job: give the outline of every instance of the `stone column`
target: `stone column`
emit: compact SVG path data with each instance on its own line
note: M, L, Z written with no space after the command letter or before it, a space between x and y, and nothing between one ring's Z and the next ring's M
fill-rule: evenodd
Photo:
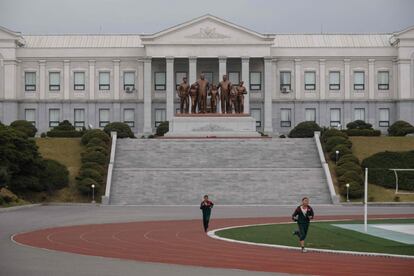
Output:
M188 79L189 85L193 84L197 79L197 58L195 57L189 57L189 74ZM189 112L191 115L191 107L192 105L191 98L190 96L189 103Z
M70 98L70 60L64 60L63 80L63 84L64 98L65 100L69 100Z
M390 91L390 95L392 99L397 99L398 97L398 59L393 59L393 64L392 79L391 77L392 83L392 90Z
M350 99L351 95L351 83L350 78L351 74L350 69L350 59L344 59L344 97L346 100Z
M89 60L89 99L93 100L94 98L95 100L95 60Z
M174 116L174 96L175 92L174 85L174 58L172 57L167 57L166 60L166 117L167 121L171 121Z
M46 61L44 60L39 60L39 95L41 100L45 99L46 97Z
M144 82L144 60L142 59L138 59L137 62L138 62L137 71L137 81L136 83L137 97L139 100L143 100Z
M368 59L368 65L369 63L368 70L369 89L369 91L368 98L371 100L375 99L375 59Z
M222 79L222 76L227 74L227 58L225 57L220 57L218 58L219 62L219 81L223 80Z
M409 59L399 59L398 62L398 99L406 99L410 98L411 83L410 74L410 67L411 63Z
M264 60L264 132L267 133L273 133L272 116L272 79L274 75L272 71L272 59L269 57L265 57Z
M17 83L16 79L17 75L17 60L4 60L4 99L8 100L7 104L3 104L3 123L8 124L18 119L17 91L16 87Z
M113 83L114 89L114 95L113 95L115 100L119 100L120 98L120 64L120 60L113 60L114 72L114 79Z
M319 62L319 79L320 95L320 99L322 99L322 100L326 98L326 81L325 76L326 78L325 65L325 59L320 59Z
M151 59L152 58L148 57L144 60L144 125L143 132L147 134L151 134L152 132L152 78Z
M249 61L249 57L242 57L241 60L241 72L242 70L241 78L243 82L244 80L244 86L246 87L247 93L244 98L244 113L250 114L250 80L249 71L250 73L249 66L250 66Z
M301 99L302 95L301 96L302 86L302 75L301 68L302 63L301 59L296 59L294 60L295 62L295 99Z

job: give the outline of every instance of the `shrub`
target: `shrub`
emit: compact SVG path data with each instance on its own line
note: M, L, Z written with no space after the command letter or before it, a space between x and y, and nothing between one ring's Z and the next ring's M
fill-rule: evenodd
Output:
M337 129L331 128L333 129L328 129L324 131L323 132L321 136L322 142L325 143L329 137L336 136L345 137L343 138L348 138L348 135L342 131L341 131Z
M346 132L348 136L379 136L381 135L381 131L380 130L368 129L347 129Z
M369 169L368 178L369 178L369 182L374 184L388 188L395 188L396 180L394 172L388 169L394 168L397 169L414 169L414 151L400 152L392 152L386 151L377 153L363 160L362 166ZM399 188L403 190L414 190L414 171L398 171L398 178Z
M91 185L95 185L95 190L99 190L100 186L94 179L88 178L84 178L77 181L77 187L80 192L85 195L87 195L91 193L92 191Z
M326 144L325 142L325 147L328 152L330 152L335 146L340 145L344 145L349 148L353 147L352 146L352 142L346 138L339 136L332 136L328 138Z
M31 175L16 175L11 181L11 185L8 187L10 188L12 192L16 193L30 191L40 192L45 190L45 186L40 183L39 178L35 176Z
M351 122L346 125L347 129L372 129L372 124L366 122L362 120L358 120Z
M297 126L292 129L288 135L291 138L304 138L313 137L315 131L320 131L321 129L317 123L312 121L306 121L299 123Z
M405 121L400 120L398 121L397 121L388 128L388 132L389 136L404 136L411 133L414 133L414 127L409 123Z
M48 159L46 159L42 162L44 162L44 171L43 171L41 176L41 180L49 191L52 191L66 187L69 183L69 172L67 168L62 164L57 161Z
M96 171L102 175L105 175L106 172L103 166L97 163L91 162L85 162L87 163L83 163L80 170L88 169L92 169Z
M108 134L107 134L103 131L99 129L93 129L85 132L82 137L81 142L83 145L87 145L91 139L96 138L98 138L108 144L110 140L110 138Z
M345 163L352 162L359 165L359 160L355 155L351 154L346 154L348 155L344 155L340 157L338 162L337 163L338 167L339 166Z
M17 120L13 122L9 125L13 128L24 133L25 134L29 137L34 137L37 131L36 127L31 123L25 120Z
M104 129L105 132L109 135L110 135L111 131L116 131L117 133L117 138L135 138L134 134L131 129L126 123L120 122L113 122L108 124L107 124Z
M339 177L343 176L346 172L348 172L352 171L357 173L361 175L362 175L362 170L360 166L352 162L348 162L350 163L345 163L340 166L337 166L335 169L335 171L338 177Z
M108 144L106 143L102 140L99 138L95 137L91 139L90 139L86 146L89 148L89 147L93 147L97 146L101 147L108 148Z
M58 126L54 127L52 130L47 132L47 136L50 137L80 137L83 135L83 131L77 131L75 127L67 120L63 120L65 121L60 122Z
M40 136L42 137L40 138L46 138L47 134L46 136L46 133L42 132Z
M158 126L156 130L156 135L159 136L165 136L163 135L169 131L169 122L167 121L163 121L165 122L161 122Z
M283 134L278 137L280 138L285 138L287 137Z
M94 180L98 183L100 184L103 183L103 176L97 171L93 169L87 168L81 170L79 175L77 178L77 180L81 180L86 178L90 178Z
M349 198L351 199L360 198L363 196L364 192L364 187L358 183L356 182L350 182L349 191ZM341 187L340 190L341 195L346 196L346 191L347 193L346 187L345 185Z
M347 183L354 182L359 183L357 184L363 185L364 181L364 179L362 175L355 171L351 171L353 170L345 172L342 176L341 175L338 179L339 186L341 187Z
M94 152L98 152L102 153L106 156L108 156L109 152L110 151L106 148L108 147L96 146L91 146L89 147L88 147L86 151L85 152L85 153Z
M55 131L76 131L76 128L67 120L65 120L61 122L57 126L52 129Z
M91 152L86 152L82 154L82 159L81 157L82 163L88 162L92 162L97 163L101 165L105 165L107 160L107 156L100 152L95 151Z
M329 154L330 159L333 161L338 161L340 160L336 160L336 151L339 151L339 153L338 157L340 158L340 157L348 154L352 154L352 151L346 146L341 144L332 148L331 152Z

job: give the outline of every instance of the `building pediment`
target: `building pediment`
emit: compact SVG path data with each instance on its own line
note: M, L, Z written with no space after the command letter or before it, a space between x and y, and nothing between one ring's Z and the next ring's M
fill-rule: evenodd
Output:
M0 41L13 41L19 46L24 45L24 40L20 33L12 31L6 28L0 26Z
M261 34L210 15L206 15L151 35L142 35L141 37L143 45L168 44L172 45L177 44L253 44L257 45L264 44L272 44L274 39L274 35L269 35Z

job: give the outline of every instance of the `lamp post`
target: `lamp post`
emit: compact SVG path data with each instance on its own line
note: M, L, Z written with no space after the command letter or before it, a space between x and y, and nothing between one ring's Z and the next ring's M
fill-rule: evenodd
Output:
M339 155L339 151L337 150L336 149L335 154L336 154L335 165L337 165Z
M92 203L95 203L94 195L94 191L95 185L93 184L91 185L92 191Z
M349 202L349 190L350 184L348 183L346 183L347 195L346 193L347 198L347 202Z

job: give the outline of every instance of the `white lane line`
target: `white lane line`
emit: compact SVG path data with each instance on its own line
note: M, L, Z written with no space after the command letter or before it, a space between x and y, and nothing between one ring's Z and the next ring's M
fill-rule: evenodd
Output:
M261 226L281 224L292 224L296 222L282 222L280 223L275 223L255 224L226 227L212 230L207 233L208 236L214 239L230 242L244 244L248 245L252 245L282 249L301 250L301 248L297 247L281 245L260 243L251 242L243 241L221 237L216 234L216 232L224 230L249 227L254 226ZM414 259L414 256L408 255L393 254L370 252L350 251L340 250L336 250L313 248L307 248L308 251L328 253L339 254L343 254L363 256L391 257L401 258ZM342 221L349 221L352 219L348 219L344 220L318 220L317 222ZM388 219L386 218L380 218L383 219Z

